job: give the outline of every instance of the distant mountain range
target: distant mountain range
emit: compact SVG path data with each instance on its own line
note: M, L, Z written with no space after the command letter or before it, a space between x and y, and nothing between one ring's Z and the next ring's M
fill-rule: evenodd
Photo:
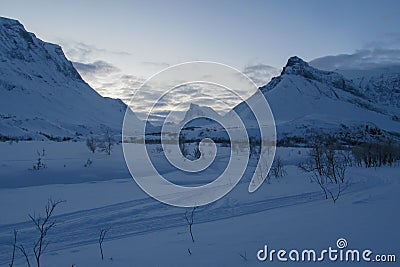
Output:
M127 107L121 100L102 97L85 82L64 54L60 46L44 42L25 30L23 26L16 20L0 18L0 140L64 140L84 138L89 135L99 135L107 129L117 135L121 134L122 122ZM394 139L400 140L400 66L381 69L365 70L351 70L323 71L313 67L298 57L291 57L279 76L275 77L267 84L259 88L270 104L277 126L278 139L281 144L306 143L306 138L319 133L325 133L336 137L346 143L383 136ZM220 126L207 119L210 115L219 116L212 108L192 104L181 123L191 128L190 133L191 138L204 136L204 132L208 132L210 137L220 137ZM241 103L220 119L229 119L233 112L238 113L251 134L257 127L255 119L247 104ZM260 105L260 100L253 96L246 102L251 105ZM132 113L131 119L141 123ZM204 118L191 121L195 116Z

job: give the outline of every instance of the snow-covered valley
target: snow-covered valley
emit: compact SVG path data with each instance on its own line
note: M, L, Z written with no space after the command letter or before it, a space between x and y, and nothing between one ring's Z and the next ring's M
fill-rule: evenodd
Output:
M399 68L325 71L315 68L295 55L289 58L281 73L265 85L257 89L255 94L222 116L207 106L190 103L182 121L168 126L184 127L180 133L161 132L159 125L146 124L146 135L140 131L145 124L121 100L102 97L84 81L58 45L43 42L16 20L0 17L0 266L39 266L38 254L42 266L215 266L347 266L352 265L365 266L367 260L354 261L324 258L322 263L317 260L278 260L277 256L286 258L278 251L339 249L338 240L346 239L348 249L371 250L370 260L377 266L396 265L400 256L400 241L398 204L400 200L400 153ZM202 188L224 174L229 167L228 179L239 174L239 182L232 181L208 188L213 195L223 187L233 185L232 190L217 201L189 208L167 205L149 196L133 178L132 169L143 180L153 180L155 171L166 179L161 187L172 183L179 186ZM268 140L260 138L260 126L251 108L272 112L275 122L264 126L274 130ZM181 162L183 167L212 157L214 161L198 172L181 170L170 162ZM194 200L196 194L165 193L171 199ZM127 130L135 139L123 139L123 121L126 114L131 123ZM234 134L244 131L244 135L232 141L223 126L226 121ZM266 245L275 254L265 261L259 259ZM249 193L255 177L261 187L253 193ZM244 130L232 124L237 117L243 122ZM384 256L389 263L377 262L379 256ZM150 162L155 166L150 172L145 166ZM268 109L262 109L266 99L269 105ZM208 118L220 119L221 125ZM171 139L162 140L164 133ZM249 139L242 143L243 136Z
M22 173L19 178L28 177L31 181L23 180L19 186L2 184L0 198L3 214L0 223L1 263L6 264L12 254L12 231L17 229L19 241L27 247L34 242L36 232L27 214L41 213L48 198L67 201L58 207L55 214L56 226L49 234L48 252L43 257L43 265L48 266L149 266L203 266L207 263L213 266L261 266L266 263L257 261L256 252L266 244L277 248L323 248L334 244L338 238L346 238L352 248L369 248L377 253L398 254L399 241L397 204L400 200L398 166L376 168L350 167L347 176L351 182L338 201L326 200L318 185L311 181L310 175L296 167L307 156L307 148L279 148L277 155L283 159L287 175L277 178L273 177L255 193L247 193L248 181L242 180L235 189L219 201L196 209L193 230L195 242L191 241L184 215L187 209L173 207L160 203L146 195L128 175L122 155L121 146L116 146L110 156L97 152L92 154L83 143L63 143L21 142L17 144L1 143L2 151L22 149L25 155L21 162L21 154L2 154L1 178L11 169L19 169ZM42 157L48 168L38 170L29 170L36 159L32 147L42 146L48 156ZM111 226L104 243L106 259L101 262L97 243L100 229ZM348 266L348 262L327 263L328 266ZM44 184L42 179L51 176L58 179ZM85 181L73 180L80 174L86 174ZM23 266L26 262L19 256L16 264ZM84 166L89 157L93 163L88 167ZM66 150L67 146L74 147L73 152ZM303 263L306 267L311 263Z

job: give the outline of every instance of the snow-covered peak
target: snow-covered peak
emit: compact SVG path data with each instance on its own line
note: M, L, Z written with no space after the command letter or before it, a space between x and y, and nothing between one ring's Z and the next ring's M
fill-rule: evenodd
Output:
M201 106L197 104L191 103L188 110L187 111L184 118L180 123L180 124L184 124L189 122L195 118L197 118L201 117L201 123L202 125L207 124L211 123L210 122L209 118L221 118L221 116L215 111L210 107L205 106ZM199 123L198 118L196 124L197 126Z
M299 75L305 77L303 78L319 80L327 76L336 76L339 74L332 72L320 70L310 66L309 64L300 58L296 56L292 56L294 57L289 58L286 65L283 69L281 73L281 75Z
M121 132L123 118L127 107L121 101L102 97L83 80L71 63L65 56L60 46L42 41L36 37L33 33L27 32L22 24L15 20L0 17L0 139L55 139L59 140L94 134L101 134L105 128L109 128L116 134Z
M286 74L300 75L304 75L307 71L312 71L314 70L310 70L310 68L309 64L300 58L296 56L294 56L289 58L286 65L283 69L281 73L281 75Z
M195 116L206 116L211 113L212 114L216 114L216 113L212 108L204 106L196 105L198 104L191 103L188 110L186 114L186 116L190 117Z
M373 109L382 111L395 117L399 117L400 99L399 101L400 70L400 66L390 66L379 68L363 70L347 70L327 71L321 70L311 66L300 58L296 56L289 59L280 76L273 78L269 83L259 89L264 93L274 89L286 76L300 76L310 82L318 82L332 88L338 89L351 94L354 102ZM335 89L335 97L339 95Z
M191 103L188 110L185 115L184 121L187 121L195 117L219 117L220 115L210 107L197 105L198 104Z
M311 66L306 62L300 58L296 56L289 58L289 59L286 65L283 69L280 76L274 78L266 85L259 89L264 93L265 93L273 89L287 76L300 76L310 82L318 82L330 87L336 88L347 92L355 96L359 97L364 98L363 93L355 86L351 80L347 79L342 75L338 73L330 71L325 71L317 69Z
M18 27L24 29L23 25L17 20L9 18L1 17L0 18L0 27Z
M23 68L28 68L33 72L38 71L36 64L45 64L52 68L50 70L62 74L68 80L76 80L82 82L83 81L79 74L73 66L71 62L67 60L60 46L58 45L44 42L37 38L34 33L27 32L22 24L16 20L4 18L1 18L0 23L0 61L12 64L18 63L26 66Z
M351 142L357 139L363 139L365 125L376 127L381 129L393 137L392 133L398 133L400 128L396 115L386 104L391 97L396 95L394 88L399 81L394 74L390 76L392 82L386 87L382 81L377 83L368 81L364 87L369 88L381 86L381 90L374 90L374 99L369 96L367 89L363 90L358 84L364 82L365 79L361 79L355 84L355 80L346 78L342 74L330 71L325 71L314 68L298 57L292 57L288 61L280 76L274 78L266 85L260 88L269 103L275 118L279 140L302 140L309 135L325 132L337 136L345 142ZM258 96L251 96L246 105L244 102L233 108L250 127L255 119L248 105L252 106L263 105ZM384 99L381 105L376 99ZM376 77L372 80L377 81Z
M289 58L285 67L302 66L306 67L310 65L305 61L299 57L297 56L293 56Z
M17 20L9 18L4 17L0 17L0 26L9 27L15 27L20 28L24 30L25 30L22 24Z

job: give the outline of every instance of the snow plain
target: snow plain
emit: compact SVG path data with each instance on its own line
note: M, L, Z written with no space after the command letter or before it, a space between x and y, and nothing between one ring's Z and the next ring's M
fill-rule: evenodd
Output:
M322 263L306 262L259 262L256 253L266 245L274 249L323 249L329 246L335 247L337 238L346 238L350 248L370 249L376 253L400 255L400 235L398 229L400 218L398 211L400 181L399 166L371 169L352 167L347 171L352 183L336 203L325 199L317 184L311 182L309 176L298 168L297 164L305 158L307 150L303 148L278 148L277 154L283 159L288 175L277 179L273 177L254 193L250 194L247 190L249 180L245 178L227 195L218 201L195 209L193 231L195 242L191 241L184 215L186 209L168 206L149 197L135 183L127 170L120 145L116 145L111 156L98 152L91 154L83 142L34 142L1 143L0 190L0 199L2 214L0 218L0 265L8 265L12 251L12 233L14 229L19 230L19 241L29 247L36 236L27 214L41 213L48 198L66 200L56 210L57 225L49 235L50 246L43 258L43 266L266 266L314 266ZM103 243L105 259L101 261L97 242L100 228L112 226ZM48 167L39 171L31 170L37 158L37 151L45 150L43 161ZM365 262L356 263L324 261L323 266L347 266L351 264L365 267ZM23 258L19 255L15 266L26 266ZM93 163L88 167L83 167L89 158ZM172 172L171 176L178 181L180 176ZM396 263L380 263L384 265L396 266ZM161 171L169 172L167 167Z

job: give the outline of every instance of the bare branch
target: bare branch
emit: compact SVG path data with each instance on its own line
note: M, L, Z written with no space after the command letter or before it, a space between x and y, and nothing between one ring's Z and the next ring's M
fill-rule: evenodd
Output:
M192 231L192 226L194 222L194 213L197 207L193 207L190 213L190 215L188 210L185 211L185 219L189 227L189 231L191 238L191 239L193 243L195 242L194 239Z
M103 261L104 257L102 245L105 237L107 233L111 228L111 226L108 226L110 227L100 229L100 232L98 241L101 255L101 258Z
M60 200L56 201L49 199L45 207L45 215L43 216L34 214L29 216L32 222L39 233L39 237L34 244L33 249L34 254L37 265L37 267L40 267L40 263L41 257L45 251L49 243L45 241L48 231L56 225L56 221L51 221L52 216L55 209L58 205L64 202ZM21 252L26 251L21 244L20 249ZM26 255L23 253L27 259L27 253Z
M239 255L243 260L248 261L247 254L245 251L244 254L240 253L239 254Z
M341 195L343 191L347 186L346 173L347 168L351 162L346 154L342 151L335 150L335 147L329 142L320 137L314 139L314 142L309 153L309 158L307 162L299 164L299 168L307 172L311 172L311 180L319 185L327 200L329 195L335 204L337 200Z
M9 267L12 267L14 265L15 255L16 250L17 246L17 230L14 229L13 234L14 239L13 240L13 249L11 261L9 265Z
M28 255L23 245L22 244L17 246L16 246L23 255L24 256L28 266L29 267L31 266L30 263Z

